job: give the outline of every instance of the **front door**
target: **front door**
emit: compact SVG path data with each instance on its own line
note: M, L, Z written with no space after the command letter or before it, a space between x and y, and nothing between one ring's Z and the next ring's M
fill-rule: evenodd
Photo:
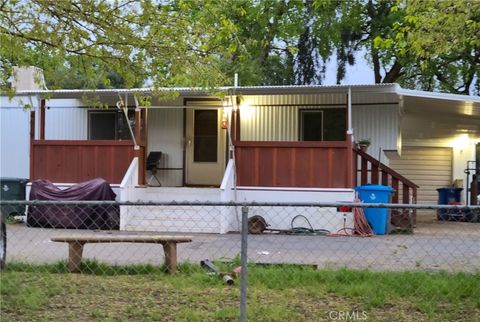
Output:
M220 129L222 116L222 108L217 108L194 107L186 109L186 185L206 185L219 186L222 180L225 168L225 130Z

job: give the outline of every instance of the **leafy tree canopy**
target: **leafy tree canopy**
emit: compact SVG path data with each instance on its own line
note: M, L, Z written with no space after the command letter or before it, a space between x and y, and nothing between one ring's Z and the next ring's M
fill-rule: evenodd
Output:
M346 73L346 66L358 63L356 59L361 53L370 65L376 84L397 82L406 87L466 94L479 93L480 25L480 1L461 0L226 0L222 1L204 0L195 1L183 0L160 1L148 0L74 0L70 1L22 0L0 0L0 62L1 66L0 85L4 86L13 65L34 65L43 69L50 88L75 88L128 87L150 84L157 86L192 86L211 87L233 83L233 74L238 72L242 85L322 84L325 76L325 67L335 57L337 65L337 83L342 83Z
M218 8L207 3L203 6L196 2L185 1L163 2L144 0L140 1L118 0L114 1L88 0L57 1L35 0L23 1L5 0L0 3L0 43L1 85L5 86L13 65L34 65L43 69L49 86L53 88L62 87L88 87L92 88L116 86L131 87L142 83L146 80L154 85L192 85L209 87L224 83L223 73L219 70L219 59L226 44L234 42L229 38L233 27L226 21L219 20L214 24L206 24L207 16ZM220 29L222 34L216 33Z

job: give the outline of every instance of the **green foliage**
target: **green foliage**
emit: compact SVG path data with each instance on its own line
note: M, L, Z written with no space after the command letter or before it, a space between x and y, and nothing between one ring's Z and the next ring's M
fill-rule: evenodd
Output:
M238 73L241 85L321 84L325 74L325 66L335 54L337 65L337 83L342 83L348 66L356 64L356 57L362 53L371 66L376 84L397 82L406 87L466 94L479 92L480 40L480 2L465 0L426 1L422 0L310 0L298 1L276 0L236 0L214 1L205 0L139 1L118 0L114 1L90 0L66 1L52 1L36 0L26 1L4 0L0 6L0 87L5 90L13 65L33 65L43 68L48 88L94 88L139 87L143 85L199 87L212 91L219 85L232 85L234 73Z
M212 87L224 84L224 75L219 69L219 56L223 56L224 46L228 42L232 27L221 17L216 16L211 18L207 10L213 6L207 1L203 6L201 2L179 1L169 2L143 1L139 2L133 1L45 1L41 0L23 1L6 0L0 7L0 71L0 85L5 88L14 65L35 65L43 69L48 87L85 88L124 87L140 86L146 79L155 86L169 86L174 85ZM212 19L217 19L217 25L207 24ZM221 24L221 33L216 33L218 24Z
M461 94L478 94L480 90L480 2L464 0L424 1L404 1L398 1L398 6L393 6L392 11L403 11L404 15L393 24L393 32L376 40L375 46L389 51L403 61L403 68L401 82L405 87L429 90L439 90Z

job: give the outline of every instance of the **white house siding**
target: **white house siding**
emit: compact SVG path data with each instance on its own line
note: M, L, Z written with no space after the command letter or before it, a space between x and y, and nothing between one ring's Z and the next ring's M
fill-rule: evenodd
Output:
M268 141L298 141L298 113L299 109L334 108L346 107L346 94L337 93L335 94L309 95L244 96L243 100L247 107L241 111L241 139L247 141L251 140ZM400 117L398 104L389 96L378 97L380 104L372 105L367 105L368 94L357 94L353 96L352 117L352 125L355 139L370 139L372 143L368 152L378 159L379 150L397 150L398 142L400 135ZM382 152L381 157L382 161L388 162ZM301 106L288 106L297 104ZM357 105L361 103L366 105Z
M353 227L353 214L350 212L341 212L333 207L325 207L321 208L313 207L266 207L258 206L249 208L249 217L256 215L262 216L270 226L271 229L289 229L293 226L297 226L308 227L308 223L315 229L325 229L335 233L345 226L348 227ZM254 187L239 187L237 191L237 201L242 200L248 202L293 202L317 203L326 202L353 202L356 193L351 189L340 189L276 188L262 187L258 188ZM231 214L230 227L228 230L239 230L238 222L233 214ZM304 216L300 218L295 219L298 214Z
M332 108L339 108L346 107L346 93L333 93L335 94L314 95L310 94L306 95L266 95L242 96L242 105L250 106L245 109L240 109L241 119L241 140L250 141L298 141L298 109L305 109Z
M11 99L6 96L0 96L0 177L10 177L29 178L30 122L30 110L38 108L39 102L35 96L17 96ZM37 117L37 125L39 121Z
M442 187L451 186L452 182L452 148L432 147L418 147L404 146L402 150L402 156L397 158L390 159L390 166L395 170L417 184L419 187L417 194L417 202L425 204L436 204L438 200L438 194L436 189Z
M475 144L480 141L480 137L471 137L468 142L462 143L457 141L458 137L453 136L449 139L418 139L414 140L410 139L404 140L404 148L423 148L425 147L437 149L445 149L451 152L452 156L451 158L451 169L445 169L444 171L450 179L449 183L445 181L443 185L440 184L437 188L443 186L449 186L456 180L463 180L462 202L466 200L467 183L467 176L464 171L467 165L467 161L475 160ZM471 182L473 173L471 170L468 180L468 182ZM437 202L435 198L434 203ZM414 179L413 182L417 183Z
M368 139L372 140L367 152L382 162L388 164L388 160L382 152L386 150L397 150L397 141L400 136L400 118L398 104L391 104L383 105L370 106L366 105L356 105L352 107L352 125L355 140Z
M282 106L256 106L254 107L250 107L248 112L241 110L241 140L248 141L294 141L298 140L298 107Z
M45 117L45 138L48 140L86 140L88 137L88 111L86 108L66 107L54 107L46 110Z
M10 177L29 178L29 148L30 142L29 138L30 124L30 111L22 108L6 107L2 105L0 109L0 177Z
M148 110L148 149L147 154L151 151L162 151L162 159L160 163L160 167L165 168L183 168L183 109L179 108L173 108L157 109L153 108ZM164 186L182 186L183 174L182 170L159 170L157 175ZM147 179L151 175L147 172Z
M135 231L162 231L169 232L200 233L223 233L227 232L226 228L231 226L228 223L234 220L231 211L231 207L201 206L196 207L192 206L132 206L124 207L121 208L120 230ZM181 188L149 187L147 188L135 188L133 192L132 201L138 200L156 202L169 202L173 201L186 202L219 202L221 193L220 189L212 188Z

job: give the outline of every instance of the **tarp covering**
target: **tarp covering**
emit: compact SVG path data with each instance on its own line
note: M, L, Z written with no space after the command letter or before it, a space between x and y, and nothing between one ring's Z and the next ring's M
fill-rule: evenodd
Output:
M119 207L111 205L106 206L94 205L56 205L39 205L29 206L27 220L28 225L34 227L70 228L79 229L118 229L119 223ZM57 187L48 180L36 180L32 182L29 200L35 200L70 201L90 201L115 200L116 195L111 188L107 181L101 178L97 178L92 180L80 183L63 190Z

